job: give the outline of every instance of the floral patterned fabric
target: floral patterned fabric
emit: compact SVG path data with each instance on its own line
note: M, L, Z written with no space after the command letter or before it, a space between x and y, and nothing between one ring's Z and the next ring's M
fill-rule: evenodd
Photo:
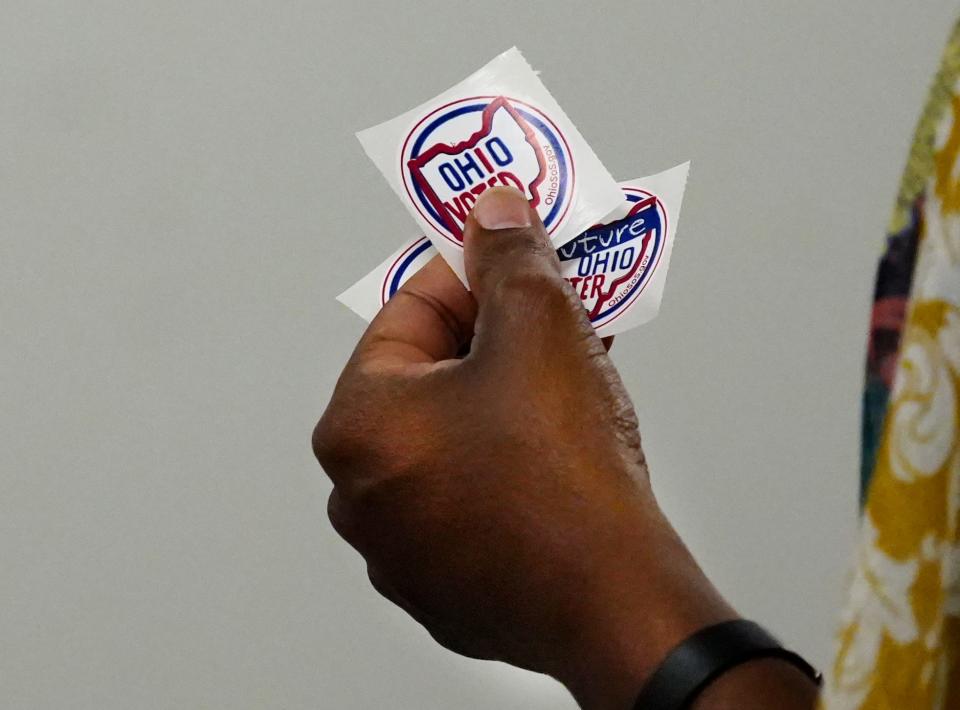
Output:
M960 710L960 83L960 24L951 39L919 125L894 214L886 253L881 261L875 295L864 397L862 489L864 493L863 519L854 574L837 639L837 657L828 672L821 705L826 710Z

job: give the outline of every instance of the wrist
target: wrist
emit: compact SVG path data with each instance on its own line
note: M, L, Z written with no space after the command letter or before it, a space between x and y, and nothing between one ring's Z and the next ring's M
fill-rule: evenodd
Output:
M720 676L709 685L691 706L691 710L723 710L727 709L746 710L765 710L774 706L780 710L810 710L815 707L819 691L817 684L793 664L777 658L762 658L735 667Z
M594 578L579 607L569 646L557 675L585 710L630 710L646 681L674 647L699 630L739 616L716 591L661 513L657 508L632 535L624 539L616 551L619 563Z

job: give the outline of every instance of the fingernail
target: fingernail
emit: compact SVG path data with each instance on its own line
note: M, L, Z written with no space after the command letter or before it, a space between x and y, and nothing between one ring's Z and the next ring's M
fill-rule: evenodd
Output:
M481 194L472 210L472 214L481 227L487 230L497 230L527 227L531 225L529 204L523 194L514 187L504 186L498 186L486 190Z

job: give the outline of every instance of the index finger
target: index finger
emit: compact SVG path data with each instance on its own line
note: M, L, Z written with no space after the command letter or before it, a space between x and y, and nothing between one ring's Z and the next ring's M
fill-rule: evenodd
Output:
M394 294L371 323L355 350L353 360L375 368L388 369L434 363L455 357L460 348L472 338L477 309L474 298L440 256L435 256Z

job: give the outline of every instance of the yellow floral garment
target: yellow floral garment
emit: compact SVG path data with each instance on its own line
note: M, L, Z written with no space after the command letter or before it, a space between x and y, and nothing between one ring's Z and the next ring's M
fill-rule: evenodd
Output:
M837 655L828 673L821 706L825 710L960 710L960 159L960 24L949 43L927 107L921 119L901 189L878 282L871 336L864 418L864 510L855 571L837 639Z

